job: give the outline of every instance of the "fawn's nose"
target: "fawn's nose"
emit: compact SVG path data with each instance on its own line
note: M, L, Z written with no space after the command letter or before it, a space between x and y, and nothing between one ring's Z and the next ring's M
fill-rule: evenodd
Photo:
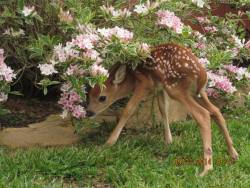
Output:
M86 115L87 117L91 117L95 116L95 113L91 111L86 111Z

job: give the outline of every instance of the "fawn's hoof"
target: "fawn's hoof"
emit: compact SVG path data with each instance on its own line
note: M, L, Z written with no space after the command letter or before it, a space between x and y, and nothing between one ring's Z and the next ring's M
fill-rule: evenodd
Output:
M211 167L209 168L205 168L199 175L199 177L202 177L208 174L208 172L212 170L214 168Z
M169 145L172 144L173 141L172 138L170 139L165 139L164 141L165 145Z
M109 146L107 147L113 146L116 142L116 140L107 140L105 144L103 145L105 146Z
M232 150L230 152L231 159L235 161L238 160L239 156L239 155L235 149L236 148L232 148Z

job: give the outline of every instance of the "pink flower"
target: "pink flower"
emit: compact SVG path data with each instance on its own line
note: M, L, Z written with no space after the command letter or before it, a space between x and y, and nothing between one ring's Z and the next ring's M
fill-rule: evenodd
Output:
M237 73L238 67L231 64L229 65L224 65L223 68L228 71L232 73Z
M232 73L236 74L236 79L238 80L242 80L243 78L250 79L250 74L247 69L248 68L239 67L232 65L224 65L223 68L228 71Z
M92 60L96 60L100 61L100 59L99 55L100 55L96 50L90 49L92 50L88 50L84 53L84 57L85 57Z
M245 45L246 48L250 49L250 40L248 40L248 41Z
M96 30L100 33L101 37L102 36L106 39L110 40L112 36L116 36L118 38L123 42L128 42L132 40L133 38L133 33L123 28L121 28L117 26L113 28L106 28L108 29L104 28Z
M4 63L4 50L2 49L0 49L0 81L3 80L7 82L12 82L12 81L16 76L16 74L14 74L14 71Z
M214 33L218 31L216 27L214 26L208 26L204 27L204 29L205 31L210 33Z
M79 95L75 92L74 91L70 93L69 97L69 101L74 102L72 103L76 102L79 102L81 99Z
M55 68L53 64L42 64L38 65L39 70L40 68L41 74L49 76L47 75L51 75L55 73L59 73L55 70Z
M85 117L86 113L85 108L80 105L82 101L80 96L74 91L66 91L64 87L62 95L61 96L60 100L57 102L63 107L64 111L64 118L67 114L67 112L73 113L72 114L73 116L77 118L81 118Z
M67 42L65 47L62 46L62 44L58 44L58 45L54 47L54 58L55 58L60 62L62 63L68 60L69 58L74 57L78 57L79 55L79 51L78 51L73 48L74 46L74 44L70 42Z
M67 55L66 55L63 47L62 44L60 44L54 47L54 54L59 61L60 62L65 62L67 59Z
M210 22L210 21L207 17L203 17L199 16L201 17L196 17L196 19L197 19L199 23L204 24L209 24Z
M117 27L117 25L114 29L115 31L115 35L120 39L125 42L131 41L133 38L133 33L123 28Z
M218 98L219 97L219 93L213 88L207 88L206 93L207 91L207 95L214 98Z
M204 43L200 42L195 44L195 48L201 49L201 50L206 48L206 45Z
M94 45L90 37L87 35L79 34L81 35L78 35L74 40L73 38L72 43L82 49L93 49L94 47Z
M179 34L183 32L182 31L184 24L182 23L180 18L176 16L175 16L174 12L171 12L167 10L160 10L156 13L158 17L158 25L162 26L163 27L167 27L172 29L177 33Z
M223 91L227 93L232 93L236 91L236 89L233 85L231 81L225 76L220 75L210 72L208 72L209 83L209 87L213 87Z
M68 76L73 76L71 75L78 76L83 76L85 72L83 69L82 69L77 65L70 65L67 69L65 74Z
M81 119L79 118L84 118L86 116L86 112L84 108L85 107L83 107L79 105L76 106L75 105L72 111L72 115L76 118Z
M93 77L101 75L104 76L108 76L108 71L103 67L101 65L93 64L90 69L90 72L91 76L95 76Z
M206 66L210 64L210 63L208 59L206 58L200 58L199 61L204 67L208 67Z

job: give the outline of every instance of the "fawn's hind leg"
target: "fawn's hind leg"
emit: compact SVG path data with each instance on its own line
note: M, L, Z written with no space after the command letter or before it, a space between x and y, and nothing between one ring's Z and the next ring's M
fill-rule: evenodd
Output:
M202 98L201 105L208 110L211 114L211 116L216 123L219 127L223 135L227 145L228 149L228 151L232 159L235 160L238 158L238 154L237 152L233 146L233 142L230 136L229 132L227 128L226 122L223 116L218 108L210 102L205 91L205 89L202 89L200 92L200 94Z
M204 108L198 104L188 91L182 88L177 88L173 89L173 87L171 90L167 90L167 91L171 97L177 100L183 104L191 115L197 121L202 139L203 145L203 170L200 174L200 176L203 176L207 174L209 170L213 170L212 153L212 143L211 128L211 124L210 115L209 111Z

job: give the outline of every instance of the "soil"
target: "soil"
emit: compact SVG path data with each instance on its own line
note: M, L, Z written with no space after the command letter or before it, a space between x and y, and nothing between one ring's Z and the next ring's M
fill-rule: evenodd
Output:
M34 98L14 97L10 97L7 102L3 104L3 109L7 109L11 112L10 113L0 116L0 128L15 127L26 127L28 124L38 122L45 120L47 116L51 114L55 114L60 112L61 110L60 106L58 105L56 100L54 99L50 99L46 98L42 99Z

